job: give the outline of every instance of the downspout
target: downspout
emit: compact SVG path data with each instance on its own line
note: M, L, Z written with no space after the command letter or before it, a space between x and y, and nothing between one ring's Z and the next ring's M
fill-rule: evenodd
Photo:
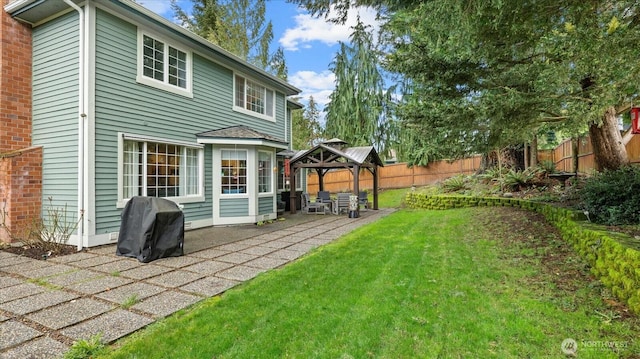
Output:
M83 9L69 0L63 0L65 3L78 12L79 18L79 102L78 133L78 214L77 243L77 251L83 250L85 229L84 222L84 172L85 168L84 164L85 130L85 122L87 115L85 109L85 35L84 27L85 18Z

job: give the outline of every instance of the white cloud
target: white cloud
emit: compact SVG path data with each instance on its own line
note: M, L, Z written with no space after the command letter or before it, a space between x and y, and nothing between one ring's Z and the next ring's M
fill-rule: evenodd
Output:
M172 14L171 7L171 2L168 0L139 0L138 3L144 7L158 14L163 16L168 17Z
M357 16L360 16L361 21L366 25L371 25L376 34L380 24L375 18L377 13L373 9L364 7L349 12L349 15L345 24L341 25L334 24L327 21L323 18L315 18L308 14L299 14L294 17L295 27L286 29L283 35L279 40L280 45L286 50L291 51L296 51L301 48L308 48L310 42L317 41L324 43L330 47L340 41L347 42L353 26L357 23Z
M335 85L335 75L331 72L327 70L320 73L312 71L299 71L295 73L288 78L289 82L302 90L301 99L304 103L307 103L310 96L313 96L314 100L317 104L317 108L321 111L329 101L329 95L333 92Z

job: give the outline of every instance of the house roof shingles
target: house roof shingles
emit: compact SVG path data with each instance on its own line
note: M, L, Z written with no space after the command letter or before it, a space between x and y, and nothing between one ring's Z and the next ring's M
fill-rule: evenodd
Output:
M287 142L275 137L255 130L247 126L240 125L238 126L232 126L220 129L203 132L195 135L197 138L220 139L233 139L256 140L261 140L283 144L287 145Z

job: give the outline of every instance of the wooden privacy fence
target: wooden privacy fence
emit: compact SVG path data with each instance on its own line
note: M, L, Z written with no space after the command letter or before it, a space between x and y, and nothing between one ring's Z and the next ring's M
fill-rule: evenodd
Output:
M390 164L378 168L379 174L379 189L406 188L413 185L420 186L428 185L459 174L474 174L481 166L481 155L471 157L454 161L445 160L432 162L425 166L408 167L406 163ZM550 160L554 162L557 170L567 172L573 171L573 157L571 140L566 140L553 150L543 151L538 151L538 161ZM353 175L349 170L340 169L328 172L324 177L324 189L331 192L353 192ZM578 147L578 172L583 173L591 173L595 167L594 159L590 137L584 137L579 140ZM640 135L633 135L626 145L628 155L631 163L640 163ZM360 171L360 189L370 191L373 187L373 177L368 171ZM319 189L318 177L315 171L310 171L307 180L307 192L316 194Z
M539 151L538 156L538 161L550 160L555 163L555 167L558 171L573 172L573 158L572 143L570 139L563 142L553 150L543 151ZM578 151L577 155L578 161L578 173L591 173L595 168L595 164L592 145L589 137L585 136L578 140ZM629 159L632 163L640 163L640 135L632 135L628 143L625 145Z
M481 155L471 157L451 162L447 161L438 161L430 163L427 167L421 166L408 167L406 163L390 164L378 168L379 176L379 188L383 189L400 188L407 188L413 185L420 186L431 184L458 174L471 174L475 172L480 168L481 160ZM340 192L349 192L353 191L353 176L350 170L343 169L329 171L324 177L324 189L333 193ZM359 175L360 182L359 186L361 190L372 190L373 186L373 178L371 173L367 171L361 171ZM319 189L318 177L315 171L309 171L307 181L307 192L316 194Z

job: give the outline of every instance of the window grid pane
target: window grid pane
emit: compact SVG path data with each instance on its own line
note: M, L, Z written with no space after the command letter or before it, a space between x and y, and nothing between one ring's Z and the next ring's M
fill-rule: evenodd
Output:
M168 80L169 84L177 86L182 88L186 88L186 66L186 53L183 52L172 47L169 47L169 62L168 66L169 72L169 76Z
M147 196L154 197L169 197L180 196L180 147L175 145L171 145L155 143L147 143Z
M147 142L123 141L123 198L127 199L136 196L163 197L174 197L200 194L200 160L201 153L200 149L167 144ZM146 166L144 161L146 158Z
M143 191L143 183L142 160L143 147L142 143L138 143L133 141L124 141L123 168L123 194L124 198L130 198L136 196L142 195Z
M284 190L285 188L285 176L284 161L280 158L277 162L278 173L277 180L277 189L280 190Z
M246 193L247 179L247 155L246 151L226 150L221 150L221 194L231 194Z
M236 106L243 107L244 107L244 103L245 81L243 77L239 76L236 75L235 80L236 91L235 92L235 102Z
M143 75L160 81L164 81L164 43L163 43L145 35L143 38Z
M271 175L272 173L271 156L269 153L263 152L259 152L258 165L258 181L259 193L266 193L271 192Z
M265 94L266 88L256 83L250 81L246 81L246 100L247 98L246 108L251 111L262 114L265 114Z
M199 180L198 171L199 166L198 155L198 149L188 148L186 150L185 173L186 177L185 190L185 195L197 195L199 191L198 184Z
M274 91L266 90L266 115L270 117L273 117L274 94L273 92Z

